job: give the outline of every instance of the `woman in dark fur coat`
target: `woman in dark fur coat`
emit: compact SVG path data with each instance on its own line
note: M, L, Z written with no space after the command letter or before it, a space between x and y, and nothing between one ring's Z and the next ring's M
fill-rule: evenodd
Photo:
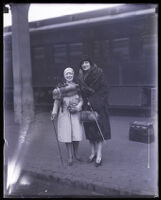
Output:
M91 145L91 154L88 161L91 162L95 160L95 165L97 166L101 165L102 161L102 149L103 141L111 138L110 121L109 119L108 108L107 88L105 82L103 73L102 69L93 64L89 58L87 58L81 62L80 67L78 78L78 81L81 89L82 95L84 102L83 109L86 110L91 110L91 108L98 113L99 116L98 121L98 126L95 121L89 122L85 122L84 125L86 137L89 141ZM98 127L99 124L99 129Z

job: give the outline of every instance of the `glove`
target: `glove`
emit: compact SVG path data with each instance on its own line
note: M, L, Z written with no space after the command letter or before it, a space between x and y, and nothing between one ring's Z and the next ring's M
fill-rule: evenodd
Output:
M69 106L68 109L70 113L75 113L79 111L78 106L77 106L74 104L73 104Z
M61 97L60 88L55 88L57 89L54 89L52 93L53 95L53 99L60 99Z

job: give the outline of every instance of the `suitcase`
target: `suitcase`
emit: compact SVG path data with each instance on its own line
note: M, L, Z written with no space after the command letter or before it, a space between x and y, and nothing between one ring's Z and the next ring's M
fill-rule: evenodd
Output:
M148 122L149 123L145 122L141 122L135 121L130 124L129 135L129 140L130 140L138 142L147 143L152 143L154 140L154 131L153 124Z

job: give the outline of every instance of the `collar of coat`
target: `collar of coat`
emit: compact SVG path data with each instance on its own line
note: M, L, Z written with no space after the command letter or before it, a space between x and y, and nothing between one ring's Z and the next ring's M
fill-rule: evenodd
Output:
M102 75L103 74L102 69L98 67L95 65L91 67L91 69L84 73L83 72L84 80L90 87L94 86L95 82L96 84L97 82Z

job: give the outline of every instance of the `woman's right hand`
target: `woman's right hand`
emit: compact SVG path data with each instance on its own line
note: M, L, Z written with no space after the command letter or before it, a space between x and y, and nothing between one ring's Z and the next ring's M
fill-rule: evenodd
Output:
M57 116L57 114L55 113L51 113L51 120L54 120Z

